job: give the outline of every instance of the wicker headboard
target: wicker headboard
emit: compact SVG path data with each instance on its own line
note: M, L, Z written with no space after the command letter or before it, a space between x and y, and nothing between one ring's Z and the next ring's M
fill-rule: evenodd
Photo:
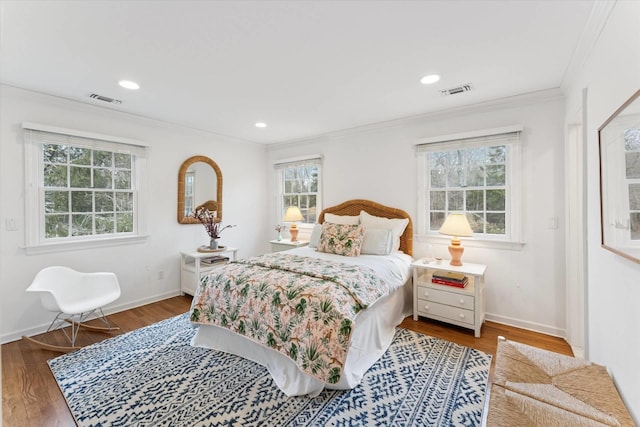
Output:
M413 230L411 217L405 211L398 209L389 207L372 201L361 199L354 199L342 203L338 205L326 208L320 214L318 218L318 223L323 224L325 213L340 215L358 216L362 209L371 215L380 217L393 218L408 219L408 224L400 239L400 250L406 254L413 256Z

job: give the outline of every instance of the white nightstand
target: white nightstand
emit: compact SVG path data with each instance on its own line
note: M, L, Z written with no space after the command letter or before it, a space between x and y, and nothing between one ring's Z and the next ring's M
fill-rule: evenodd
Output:
M211 264L207 264L201 260L219 255L230 257L230 261L235 261L237 256L237 248L228 247L223 250L214 252L201 252L195 251L181 252L181 292L189 294L193 296L199 284L201 278L212 270L219 267L225 263Z
M270 240L271 248L272 252L277 252L296 248L305 246L309 245L307 241L297 241L293 242L288 239L284 239L279 241L277 240Z
M485 315L484 279L486 266L478 264L465 263L461 266L451 266L448 261L444 261L440 264L418 260L412 264L413 274L413 319L418 321L418 315L468 328L473 329L476 337L480 337L481 328ZM463 273L468 279L468 284L464 288L432 283L432 275L434 271Z

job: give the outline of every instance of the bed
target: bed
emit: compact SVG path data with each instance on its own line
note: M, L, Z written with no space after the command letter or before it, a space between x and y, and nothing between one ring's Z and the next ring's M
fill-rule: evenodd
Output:
M244 259L215 270L203 278L194 296L191 309L191 323L198 328L191 345L232 353L256 362L266 367L278 387L288 396L305 395L315 396L325 389L351 389L359 384L364 374L384 353L392 341L396 327L410 313L411 301L410 265L412 261L412 221L406 212L366 200L351 200L321 211L311 237L310 246Z

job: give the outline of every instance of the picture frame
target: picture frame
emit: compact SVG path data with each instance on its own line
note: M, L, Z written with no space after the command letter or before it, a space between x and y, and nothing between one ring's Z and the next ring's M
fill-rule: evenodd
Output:
M640 264L640 90L638 90L599 127L598 132L600 179L601 246L627 259Z

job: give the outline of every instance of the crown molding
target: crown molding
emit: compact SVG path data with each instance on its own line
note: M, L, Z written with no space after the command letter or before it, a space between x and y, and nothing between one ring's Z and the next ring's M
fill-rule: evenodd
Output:
M570 82L574 80L590 56L617 2L609 0L595 0L590 15L569 63L561 81L561 87L565 87Z

